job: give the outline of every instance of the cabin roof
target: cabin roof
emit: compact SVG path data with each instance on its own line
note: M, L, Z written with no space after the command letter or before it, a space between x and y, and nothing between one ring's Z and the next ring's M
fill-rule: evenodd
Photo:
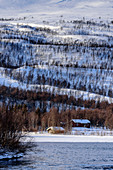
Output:
M79 123L84 124L91 123L89 120L85 119L73 119L71 120L75 123Z

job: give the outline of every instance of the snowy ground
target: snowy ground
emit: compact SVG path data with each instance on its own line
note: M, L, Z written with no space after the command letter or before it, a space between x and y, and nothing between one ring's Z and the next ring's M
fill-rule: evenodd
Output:
M113 142L113 131L107 130L108 129L96 128L73 128L72 132L69 134L70 133L64 134L49 134L46 132L29 132L27 133L25 139L24 137L24 142L54 142Z
M28 133L28 135L24 140L24 142L113 142L113 136L97 136L97 135L95 136L91 135L93 136L89 135L91 136L77 135L60 135L46 134L30 133Z

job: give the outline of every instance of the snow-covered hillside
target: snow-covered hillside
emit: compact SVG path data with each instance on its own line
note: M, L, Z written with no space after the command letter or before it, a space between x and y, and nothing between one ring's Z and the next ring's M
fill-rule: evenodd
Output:
M113 38L112 34L113 30L112 22L107 23L102 21L86 20L85 19L81 20L66 21L62 18L59 22L55 22L51 24L43 21L42 25L38 24L27 23L17 23L17 25L15 21L10 21L10 23L3 21L1 23L1 33L0 50L1 52L0 65L6 69L1 68L0 70L1 80L0 84L3 85L11 84L11 87L19 87L23 88L30 87L35 89L42 87L43 91L47 91L59 94L63 94L74 95L74 97L78 97L81 92L81 95L86 95L86 93L81 91L86 91L90 99L90 93L94 93L92 96L95 98L97 94L102 95L108 97L113 97L112 89L113 87L112 81L113 75L113 66L112 62L113 56ZM23 85L19 85L21 82ZM102 96L97 96L100 98Z
M18 87L19 89L30 90L38 92L48 92L52 94L56 94L72 96L78 98L99 100L106 100L109 102L113 101L113 60L113 19L112 15L113 11L113 0L97 0L93 1L85 0L36 0L25 0L21 1L17 0L0 0L0 9L1 13L0 24L0 84L9 87Z
M107 0L21 0L23 1L17 0L0 0L0 9L1 17L5 16L9 17L14 16L12 17L23 16L31 16L31 15L39 20L43 18L48 19L53 19L57 18L62 15L66 18L68 19L72 18L70 19L85 17L92 18L96 18L100 17L108 19L108 18L112 19L113 7L113 1L111 0L105 1Z

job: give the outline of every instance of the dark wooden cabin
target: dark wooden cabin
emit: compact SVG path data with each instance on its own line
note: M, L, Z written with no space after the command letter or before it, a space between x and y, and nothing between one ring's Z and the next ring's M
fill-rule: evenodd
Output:
M85 119L73 119L71 120L72 122L72 127L83 127L90 128L90 124L91 122L89 120Z

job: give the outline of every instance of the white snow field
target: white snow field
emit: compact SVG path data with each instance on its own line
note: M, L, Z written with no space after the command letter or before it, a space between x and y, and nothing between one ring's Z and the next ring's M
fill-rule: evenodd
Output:
M7 16L9 17L14 16L12 17L24 16L28 16L32 15L36 17L37 15L37 19L36 23L38 20L47 19L53 20L56 18L62 15L66 18L68 19L85 17L92 18L96 18L101 17L105 19L112 19L113 7L113 1L111 0L67 0L21 0L23 1L17 0L0 0L0 13L1 17Z
M26 142L113 142L113 131L108 129L98 128L93 127L89 128L76 127L71 129L73 130L71 131L66 134L51 134L46 131L34 132L26 132L24 136L24 133L23 134L24 137L21 140L21 141Z
M23 138L21 138L21 141L26 142L113 142L113 130L111 130L104 128L92 127L88 128L82 127L74 127L73 126L72 131L68 131L67 133L61 134L51 134L46 131L32 132L23 132Z
M42 134L31 132L32 133L28 133L27 135L28 136L22 139L21 140L21 141L26 142L113 142L113 136L108 135L108 136L92 135L64 135L46 134L48 133Z

